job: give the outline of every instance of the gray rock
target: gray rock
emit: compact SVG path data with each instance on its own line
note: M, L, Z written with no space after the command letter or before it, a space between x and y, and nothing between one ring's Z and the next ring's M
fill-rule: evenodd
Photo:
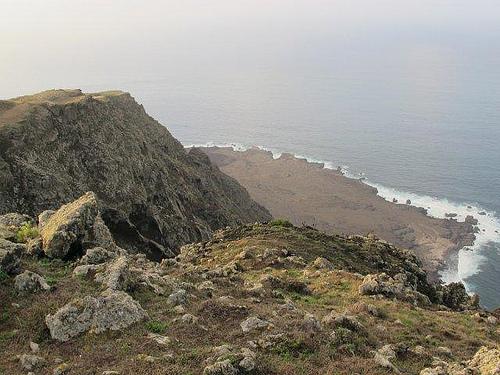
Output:
M237 368L233 365L229 359L225 359L227 360L220 361L206 367L205 368L203 372L204 375L238 375L239 372Z
M343 314L338 315L333 311L327 315L322 319L322 323L326 326L335 328L340 327L346 328L352 331L360 332L364 331L364 327L355 317Z
M181 305L186 305L188 300L188 295L185 289L180 289L170 294L167 300L170 304L174 306Z
M256 330L264 329L269 327L271 325L268 321L261 319L255 316L252 316L240 323L241 330L245 333Z
M67 363L62 363L56 367L53 371L53 375L61 375L69 373L71 366Z
M20 263L22 254L26 251L26 247L22 244L14 243L4 239L0 237L0 270L5 272L9 274L14 274L20 271Z
M64 342L84 332L88 331L96 333L100 333L109 330L118 330L123 329L141 320L147 318L147 314L142 308L138 302L134 300L126 292L106 290L101 296L96 298L89 296L79 299L74 300L58 310L55 314L46 316L45 322L50 331L52 338Z
M16 276L14 280L14 285L16 290L21 293L37 293L35 292L50 290L50 287L42 276L30 271L24 271L23 273Z
M107 250L102 247L94 247L96 248L91 248L87 250L85 254L80 260L80 264L84 265L86 264L91 265L95 265L104 263L116 257L116 253Z
M23 369L30 371L33 370L37 369L41 367L45 364L45 359L39 356L26 354L22 354L19 358L20 363Z
M322 257L317 257L312 264L313 267L317 269L326 270L333 270L334 268L333 264L327 259Z
M96 281L104 284L106 288L113 290L121 290L125 291L132 285L131 274L129 267L129 263L126 256L122 256L110 262L104 271L96 275Z
M321 324L317 318L312 314L308 313L306 313L303 319L302 324L303 328L307 331L312 332L317 332L322 330L322 328Z

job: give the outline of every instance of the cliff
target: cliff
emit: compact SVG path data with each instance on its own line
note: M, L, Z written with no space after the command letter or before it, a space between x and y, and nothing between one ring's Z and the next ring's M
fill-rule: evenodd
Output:
M89 191L95 192L103 206L102 216L122 246L131 245L127 238L131 232L144 238L156 247L155 257L171 254L182 244L207 238L213 230L227 226L271 219L269 212L253 201L245 190L233 179L220 172L205 155L193 149L188 154L179 142L165 128L147 114L143 108L129 94L119 91L85 94L78 90L51 90L34 95L0 101L0 213L19 212L35 215L44 210L57 208Z

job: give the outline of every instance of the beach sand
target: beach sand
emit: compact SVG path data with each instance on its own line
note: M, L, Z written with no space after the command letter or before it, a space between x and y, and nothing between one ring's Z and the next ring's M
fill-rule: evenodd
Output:
M253 199L267 208L275 218L286 218L296 225L309 225L325 232L364 235L371 233L382 239L404 248L412 249L421 260L431 279L438 280L438 271L446 266L446 260L464 246L471 245L474 240L474 228L470 223L458 222L452 219L439 219L428 216L424 209L411 206L404 202L396 203L389 202L377 195L377 190L357 179L347 178L338 170L324 169L322 163L312 163L285 153L275 160L271 152L254 148L241 152L228 147L205 147L201 148L222 171L234 178L247 189Z

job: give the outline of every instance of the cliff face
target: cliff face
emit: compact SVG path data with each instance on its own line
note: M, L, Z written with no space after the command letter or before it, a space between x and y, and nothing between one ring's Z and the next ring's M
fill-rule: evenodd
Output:
M123 229L135 227L141 235L162 245L169 251L185 243L205 239L214 229L246 222L270 220L268 211L253 201L245 190L233 179L220 172L218 168L212 165L206 156L196 150L186 152L182 145L161 125L147 114L144 109L128 93L112 92L85 94L78 90L52 90L38 94L0 102L0 213L19 212L35 215L46 209L53 209L78 197L87 191L95 191L102 206L103 218L117 236L126 234Z

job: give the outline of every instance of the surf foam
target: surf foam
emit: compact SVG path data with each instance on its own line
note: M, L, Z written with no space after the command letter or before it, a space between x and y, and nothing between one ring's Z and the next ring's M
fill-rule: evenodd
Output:
M377 183L365 178L365 173L354 173L346 165L336 166L334 162L321 160L305 155L288 152L299 159L304 159L312 163L323 163L325 169L335 170L339 168L346 177L356 179L362 178L366 184L376 188L379 196L391 202L395 199L404 204L409 198L412 206L425 208L429 216L445 219L448 212L458 215L454 218L462 222L469 214L477 219L480 232L476 234L476 240L472 246L465 247L459 251L457 263L442 271L440 275L444 283L462 281L468 291L467 278L479 272L481 265L488 259L480 252L484 245L493 242L500 243L500 221L496 216L495 212L485 210L477 204L471 203L460 203L441 198L401 191ZM203 144L184 145L187 147L228 147L238 152L243 152L253 148L271 152L274 159L278 159L284 151L262 146L250 146L238 143L221 143L208 142Z

